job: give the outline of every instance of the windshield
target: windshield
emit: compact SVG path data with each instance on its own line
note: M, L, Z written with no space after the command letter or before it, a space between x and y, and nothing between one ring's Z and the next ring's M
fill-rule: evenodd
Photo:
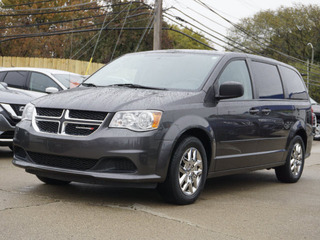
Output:
M91 76L89 79L85 81L86 86L106 86L123 84L156 88L191 90L195 90L199 88L209 75L212 69L219 60L220 56L208 54L186 53L148 53L144 54L135 54L123 56L107 65Z
M85 77L85 76L74 74L52 74L55 78L67 88L72 88L76 87L82 83L84 81Z

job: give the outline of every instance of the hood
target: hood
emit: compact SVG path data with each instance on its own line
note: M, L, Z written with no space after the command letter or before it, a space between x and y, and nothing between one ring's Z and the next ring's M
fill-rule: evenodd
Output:
M204 92L167 91L165 90L154 90L133 88L121 87L81 87L70 90L63 91L49 95L33 101L33 102L37 107L54 108L81 110L95 111L114 112L124 110L140 110L145 109L164 110L178 104L188 104L198 102L200 102Z
M0 92L0 103L17 104L22 105L26 104L36 98L36 97L26 93L18 91L6 89L1 89Z

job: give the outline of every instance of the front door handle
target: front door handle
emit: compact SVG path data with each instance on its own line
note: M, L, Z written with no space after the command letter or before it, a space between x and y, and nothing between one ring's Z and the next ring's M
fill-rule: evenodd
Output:
M268 115L269 115L271 111L271 109L267 108L265 110L264 108L261 112L263 113L261 114Z
M259 113L259 109L255 108L251 108L249 111L250 114L258 114Z

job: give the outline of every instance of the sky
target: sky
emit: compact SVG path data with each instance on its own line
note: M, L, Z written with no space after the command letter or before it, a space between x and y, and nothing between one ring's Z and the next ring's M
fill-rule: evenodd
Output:
M320 6L320 0L249 0L201 0L221 15L236 24L242 18L251 17L260 11L271 9L272 10L276 10L282 6L291 7L295 4L302 4L306 5L311 4L316 4ZM227 29L231 27L231 24L209 10L202 6L194 0L163 0L163 9L169 9L165 12L174 16L177 16L185 20L218 37L222 37L221 36L207 29L212 29L223 35L227 35ZM169 7L174 7L200 22L201 24L197 23L175 9ZM204 34L209 38L221 45L225 45L222 42L205 33ZM221 51L223 48L214 43L210 43L217 49ZM169 21L165 16L169 15L164 14L164 21ZM185 24L179 20L179 23ZM202 31L198 30L196 31L200 32Z

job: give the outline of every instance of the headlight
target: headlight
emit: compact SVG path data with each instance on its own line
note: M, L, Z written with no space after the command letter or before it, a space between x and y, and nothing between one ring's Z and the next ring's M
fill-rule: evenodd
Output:
M121 111L116 113L111 122L109 126L109 127L114 128L125 128L136 131L147 131L157 129L159 125L161 119L162 113L161 111L156 111L147 110L143 111Z
M32 120L33 114L35 110L35 106L33 104L29 103L25 106L22 116L22 120Z

